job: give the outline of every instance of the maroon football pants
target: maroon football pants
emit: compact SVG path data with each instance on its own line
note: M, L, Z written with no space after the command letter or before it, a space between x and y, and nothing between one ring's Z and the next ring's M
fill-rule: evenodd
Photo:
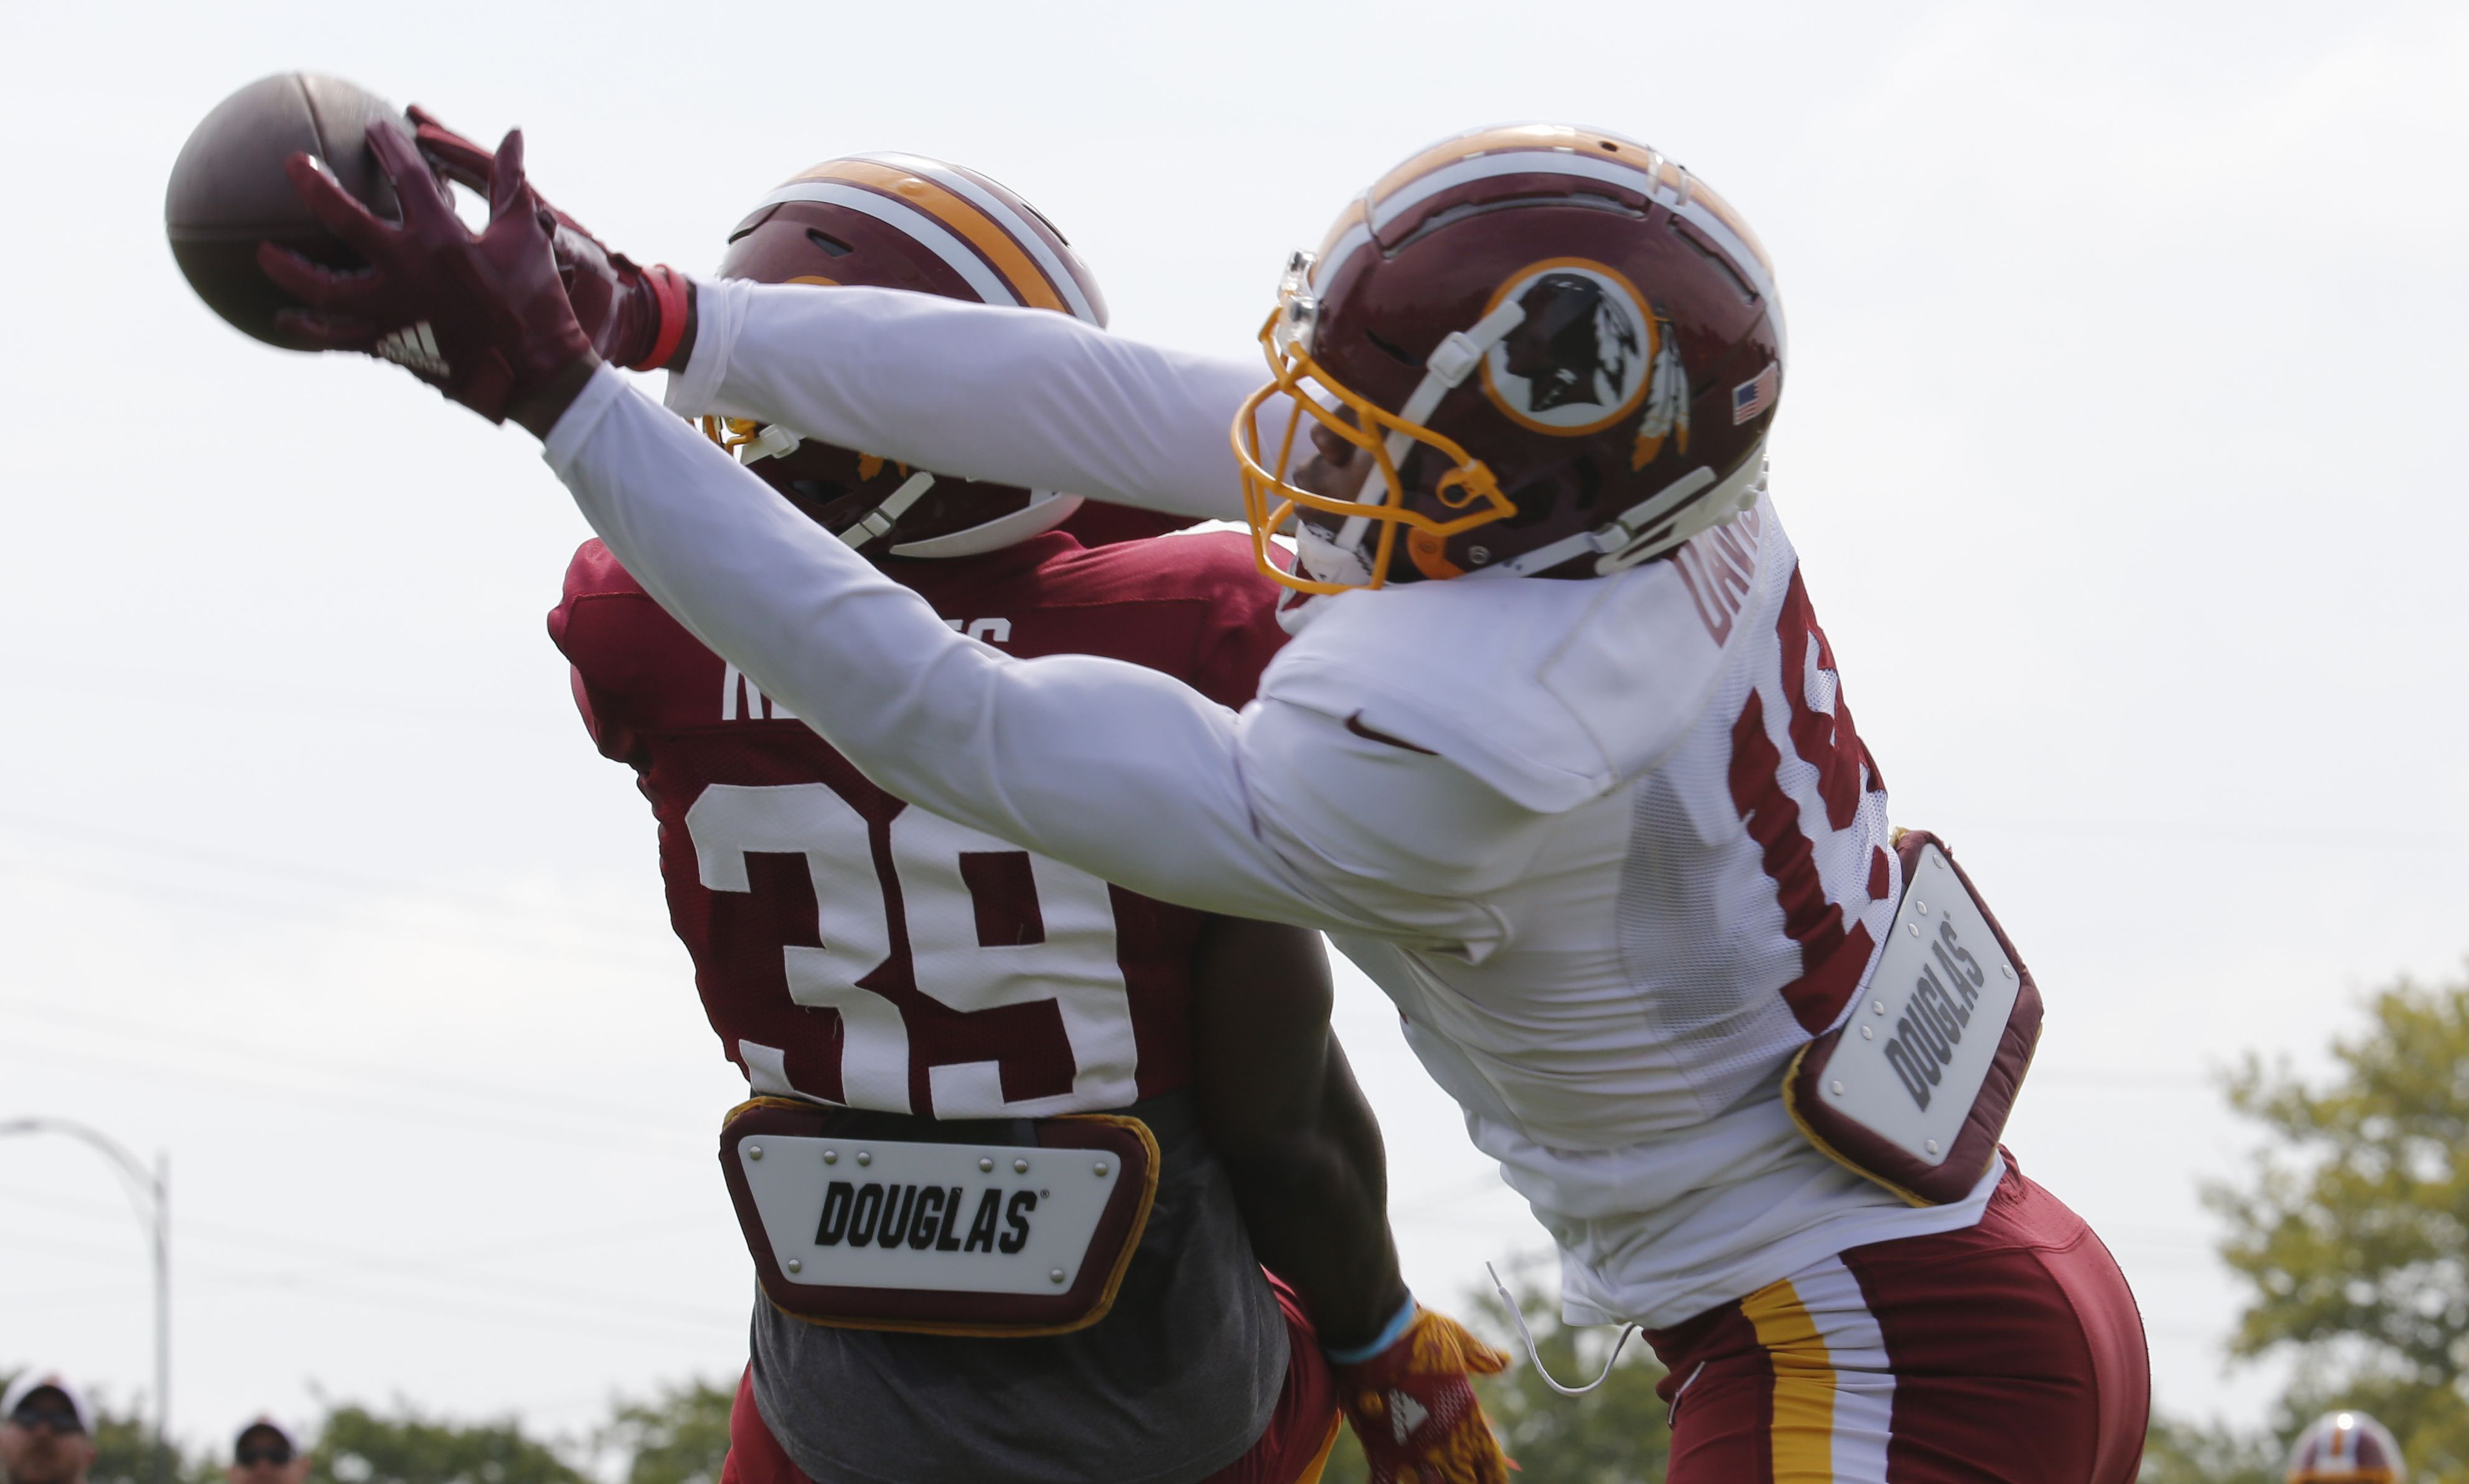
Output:
M2136 1474L2147 1423L2149 1371L2139 1313L2122 1272L2082 1219L2013 1167L2012 1159L1979 1223L1966 1230L1852 1247L1740 1300L1648 1336L1670 1372L1659 1391L1673 1406L1670 1484L1826 1484L1892 1479L1898 1484L2128 1484Z
M1271 1278L1286 1322L1290 1357L1284 1384L1268 1425L1249 1451L1201 1484L1317 1484L1340 1427L1333 1381L1313 1330L1287 1288ZM750 1369L741 1379L730 1417L730 1444L719 1484L811 1484L769 1430L753 1403Z

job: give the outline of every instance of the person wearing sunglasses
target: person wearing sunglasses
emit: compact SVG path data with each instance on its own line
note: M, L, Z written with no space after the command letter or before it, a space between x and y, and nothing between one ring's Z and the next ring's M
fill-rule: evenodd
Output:
M19 1377L0 1398L0 1468L5 1468L7 1484L84 1484L96 1455L91 1412L81 1396L58 1376L32 1373Z
M262 1415L244 1425L236 1437L233 1462L225 1470L227 1484L303 1484L310 1473L310 1457L296 1443L291 1429L270 1417Z

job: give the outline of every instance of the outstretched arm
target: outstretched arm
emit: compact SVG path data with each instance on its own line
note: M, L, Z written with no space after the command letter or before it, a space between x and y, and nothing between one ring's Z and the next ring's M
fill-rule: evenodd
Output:
M1332 996L1325 951L1317 935L1279 925L1219 918L1207 928L1198 950L1193 1035L1197 1089L1205 1131L1230 1176L1256 1252L1263 1265L1294 1289L1327 1346L1345 1349L1372 1341L1408 1300L1386 1215L1386 1157L1377 1125L1328 1023Z
M601 357L634 369L670 370L669 405L687 416L715 413L780 423L804 435L957 476L1069 492L1199 519L1240 519L1244 510L1228 431L1241 400L1263 380L1258 359L1199 357L1108 335L1067 315L974 304L883 288L689 281L665 266L641 269L540 198L523 180L502 182L540 212L580 326ZM500 174L490 153L414 106L417 147L449 177L496 196ZM581 383L573 378L511 410L542 435ZM364 238L376 224L326 192L326 204ZM410 156L392 132L380 161L395 178ZM426 178L409 187L422 203L442 198ZM413 323L418 314L395 315L377 331Z
M302 196L370 260L368 270L338 272L264 246L260 262L309 307L302 323L329 343L373 349L416 322L440 347L433 378L454 400L544 434L544 455L600 535L651 594L699 638L796 711L883 788L911 802L1157 898L1232 915L1365 931L1399 943L1481 956L1505 936L1500 915L1483 904L1485 879L1524 857L1544 819L1467 783L1451 766L1350 734L1340 715L1269 700L1240 717L1178 682L1144 668L1080 655L1016 661L950 631L917 595L893 583L685 423L627 388L598 357L575 315L549 233L555 222L522 179L519 135L511 135L491 165L493 217L484 234L467 230L406 139L377 129L371 143L406 205L401 225L379 219L299 155L290 162ZM1333 817L1323 797L1351 801Z
M1241 718L1174 679L1140 666L1079 654L1019 660L952 632L918 595L890 582L681 421L665 413L600 368L556 422L542 451L592 525L645 588L711 650L732 658L767 694L783 699L881 787L923 807L1148 895L1211 911L1447 945L1492 940L1499 930L1490 912L1465 900L1407 889L1334 866L1281 834L1275 814L1261 814L1245 772L1246 733L1261 717Z
M1112 335L1064 314L974 304L889 288L698 281L690 359L671 376L667 404L685 415L714 413L781 423L806 436L960 477L1067 492L1201 518L1240 519L1244 505L1228 434L1240 402L1265 379L1258 360L1204 358Z

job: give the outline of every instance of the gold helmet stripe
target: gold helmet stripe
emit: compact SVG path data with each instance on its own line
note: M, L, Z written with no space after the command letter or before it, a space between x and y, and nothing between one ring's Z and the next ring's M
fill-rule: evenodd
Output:
M971 202L997 223L1012 240L1021 244L1066 301L1074 316L1104 329L1105 320L1097 306L1088 297L1088 289L1064 260L1068 244L1059 251L1045 234L1051 233L1059 243L1061 236L1024 200L1016 211L1001 193L959 168L932 158L896 152L877 152L861 157L894 168L906 170L935 182ZM1047 230L1043 233L1028 218L1033 218Z
M1068 313L1072 311L1043 272L1008 232L982 210L938 183L906 170L861 158L829 161L798 175L793 182L839 182L865 188L909 205L958 236L988 263L1022 305Z

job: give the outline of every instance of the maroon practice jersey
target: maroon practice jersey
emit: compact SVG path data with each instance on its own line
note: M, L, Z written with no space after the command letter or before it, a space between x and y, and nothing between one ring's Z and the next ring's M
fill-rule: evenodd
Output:
M1188 1083L1192 956L1204 915L1158 902L911 806L875 788L834 749L688 633L594 539L578 550L548 628L572 666L576 698L600 751L634 767L659 823L659 853L673 925L692 956L706 1016L754 1090L941 1118L1039 1115L1119 1107ZM1092 551L1057 532L980 558L885 564L959 631L1019 657L1069 652L1115 657L1172 674L1221 704L1240 707L1284 637L1272 617L1277 589L1258 578L1247 537L1227 533L1134 541Z

